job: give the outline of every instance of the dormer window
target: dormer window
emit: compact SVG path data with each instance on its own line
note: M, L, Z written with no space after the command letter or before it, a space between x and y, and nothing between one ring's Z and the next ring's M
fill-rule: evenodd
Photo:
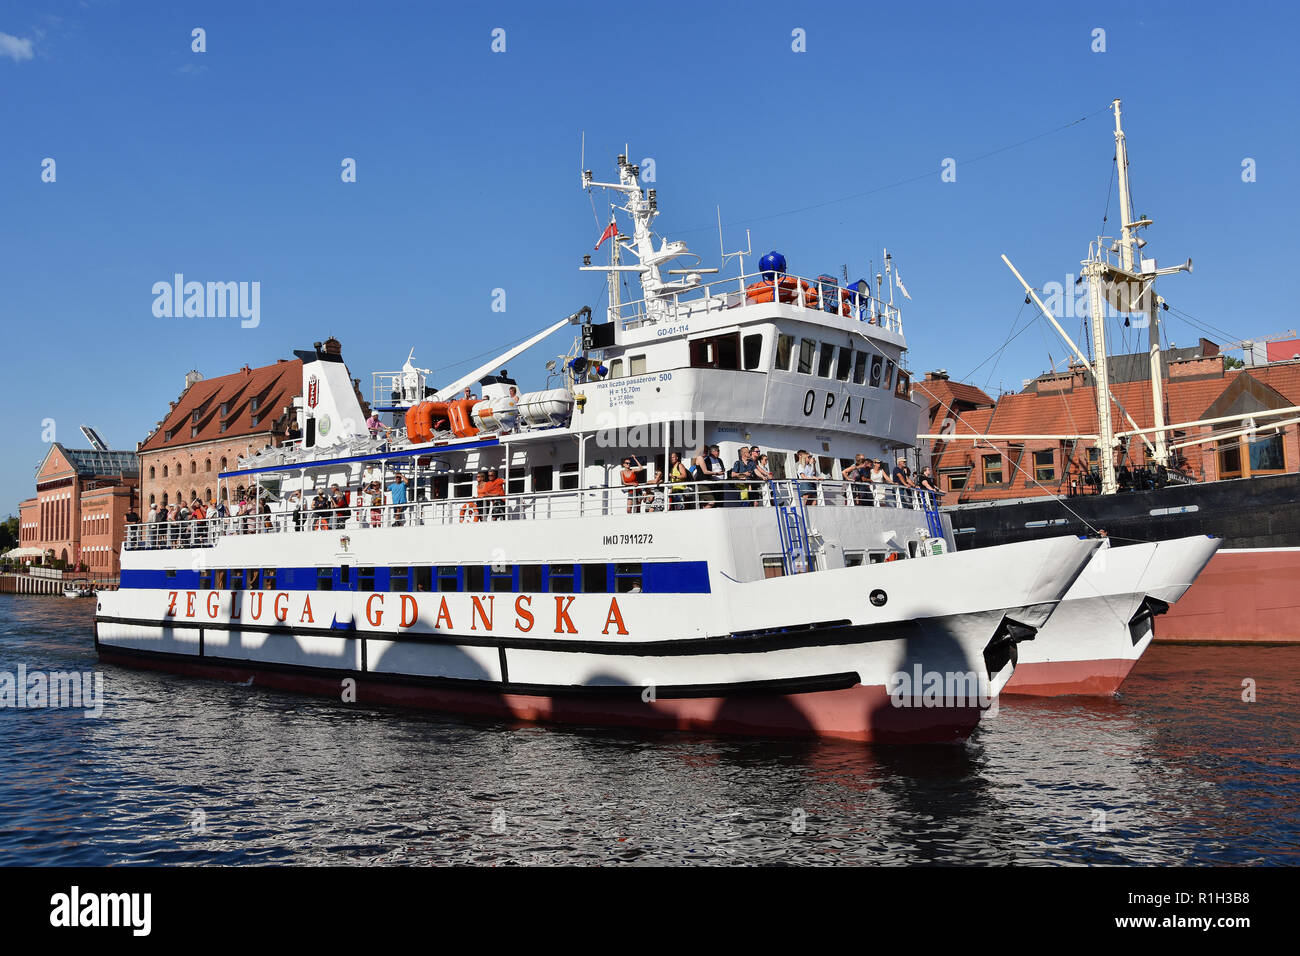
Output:
M259 408L260 401L258 397L255 396L250 399L250 411L257 412Z

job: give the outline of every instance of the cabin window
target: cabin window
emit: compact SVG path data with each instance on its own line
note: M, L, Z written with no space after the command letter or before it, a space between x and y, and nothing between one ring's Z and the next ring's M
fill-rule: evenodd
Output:
M490 591L495 593L506 592L511 592L515 590L514 566L505 564L491 565L489 569Z
M550 491L554 488L553 479L553 470L551 465L539 465L533 467L531 471L531 486L533 492L543 492Z
M813 362L816 349L816 342L809 339L800 339L800 350L798 362L798 372L802 374L812 374Z
M869 356L868 352L858 351L854 353L854 364L852 378L854 384L862 385L866 382L867 366Z
M262 585L265 590L275 590L277 583L277 568L264 568L262 571ZM373 581L373 568L372 571L372 583Z
M542 565L523 565L519 567L520 577L520 590L526 592L540 592L542 588Z
M559 490L573 490L579 488L579 482L578 467L576 462L572 462L561 465L559 476Z
M226 589L228 574L225 569L219 569L215 571L215 588L218 590L222 590Z
M821 343L817 374L821 377L829 378L831 374L832 365L834 358L835 346L829 343Z
M883 357L878 355L873 355L871 360L870 379L869 383L871 387L879 387L881 383L881 379L883 370Z
M783 371L789 371L792 357L794 340L792 336L778 333L776 341L774 368Z
M762 335L757 333L744 336L743 341L743 369L752 370L759 368L762 346Z
M439 566L437 570L438 592L455 592L460 590L459 575L459 568L456 566Z
M844 561L845 567L857 567L863 565L864 561L864 556L863 552L845 552L844 557Z
M1035 480L1042 482L1055 480L1055 462L1053 449L1034 451L1033 458Z
M474 592L484 592L487 588L487 569L481 564L472 564L461 571L461 577L464 581L465 591ZM417 591L433 591L433 570L431 566L428 570L430 576L429 587L419 587L420 572L426 568L416 568ZM444 583L451 585L451 576L447 575L444 579L439 567L438 582L438 588L440 592Z
M390 592L402 592L410 590L410 566L390 567Z
M261 587L260 582L261 578L260 569L254 568L250 568L247 572L247 588L250 590L257 590Z
M629 375L634 376L645 374L647 370L646 359L646 355L642 354L643 355L631 356L628 361L629 371Z
M887 552L883 551L873 551L868 553L868 564L879 564L886 563L887 557Z
M984 455L983 460L984 484L989 485L997 485L1002 484L1003 478L1002 458L1001 455Z
M609 378L613 379L623 377L624 360L620 358L612 360L609 365Z
M574 593L574 586L575 566L571 564L554 564L549 567L548 580L548 590L552 593Z
M615 592L620 593L626 593L641 589L642 583L642 563L623 563L615 565Z
M602 563L598 564L586 564L581 566L582 588L583 593L606 593L608 589L608 565Z
M689 343L691 368L713 368L727 370L739 370L739 333L730 334L706 337L693 340Z
M333 591L333 569L329 567L318 567L317 586L317 590L322 591Z
M203 590L210 590L213 586L213 571L210 569L201 569L199 575L199 588Z
M763 555L761 559L762 561L763 577L766 579L785 576L785 565L784 558L780 555Z
M357 573L358 591L373 592L375 589L375 568L373 567L358 567Z
M836 377L839 381L846 382L849 380L852 368L854 352L851 347L841 347L839 353L836 371Z
M768 455L768 467L774 480L783 480L788 477L787 464L787 457L789 453L772 451Z

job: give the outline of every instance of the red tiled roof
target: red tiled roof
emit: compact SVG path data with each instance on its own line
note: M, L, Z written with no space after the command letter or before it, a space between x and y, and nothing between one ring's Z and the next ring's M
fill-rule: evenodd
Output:
M980 408L949 417L941 408L933 415L932 428L937 433L944 418L954 417L951 435L1097 434L1098 426L1093 387L1075 382L1072 388L1066 379L1060 392L1019 392L1002 396L993 408ZM1171 424L1199 420L1245 373L1293 405L1300 405L1300 360L1225 371L1221 377L1165 380L1166 421ZM977 465L982 454L1005 454L1007 441L996 441L997 449L974 442L934 442L936 471L974 467L969 488L980 500L1022 497L1043 493L1033 478L1032 451L1047 444L1028 439L1019 470L1010 462L1004 462L1004 484L976 487L981 478ZM1153 422L1151 389L1148 382L1132 382L1112 385L1112 394L1141 427L1149 427ZM1118 407L1112 406L1116 431L1127 431L1133 428ZM927 381L926 385L946 385Z
M299 359L287 360L281 359L274 364L253 369L247 367L227 375L198 381L185 390L161 424L140 446L141 453L199 442L268 433L301 392L302 363ZM254 425L251 404L257 398L258 423ZM226 405L226 414L222 414L222 405Z
M994 404L994 400L976 386L944 379L927 379L919 382L913 381L913 389L925 396L932 411L937 405L945 409L953 405L990 406Z

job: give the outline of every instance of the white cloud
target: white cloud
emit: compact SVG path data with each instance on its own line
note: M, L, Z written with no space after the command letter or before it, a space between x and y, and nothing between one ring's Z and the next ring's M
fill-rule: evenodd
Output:
M31 39L23 39L0 32L0 57L8 57L18 62L33 59L32 43Z

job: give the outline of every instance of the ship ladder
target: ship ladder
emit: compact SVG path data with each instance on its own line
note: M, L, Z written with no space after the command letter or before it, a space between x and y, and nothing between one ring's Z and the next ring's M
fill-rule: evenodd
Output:
M944 539L942 523L938 509L937 496L931 492L924 492L924 506L929 534L933 538Z
M804 510L803 498L796 486L788 501L774 480L769 482L772 499L778 518L778 526L786 574L793 575L811 570L806 514Z

